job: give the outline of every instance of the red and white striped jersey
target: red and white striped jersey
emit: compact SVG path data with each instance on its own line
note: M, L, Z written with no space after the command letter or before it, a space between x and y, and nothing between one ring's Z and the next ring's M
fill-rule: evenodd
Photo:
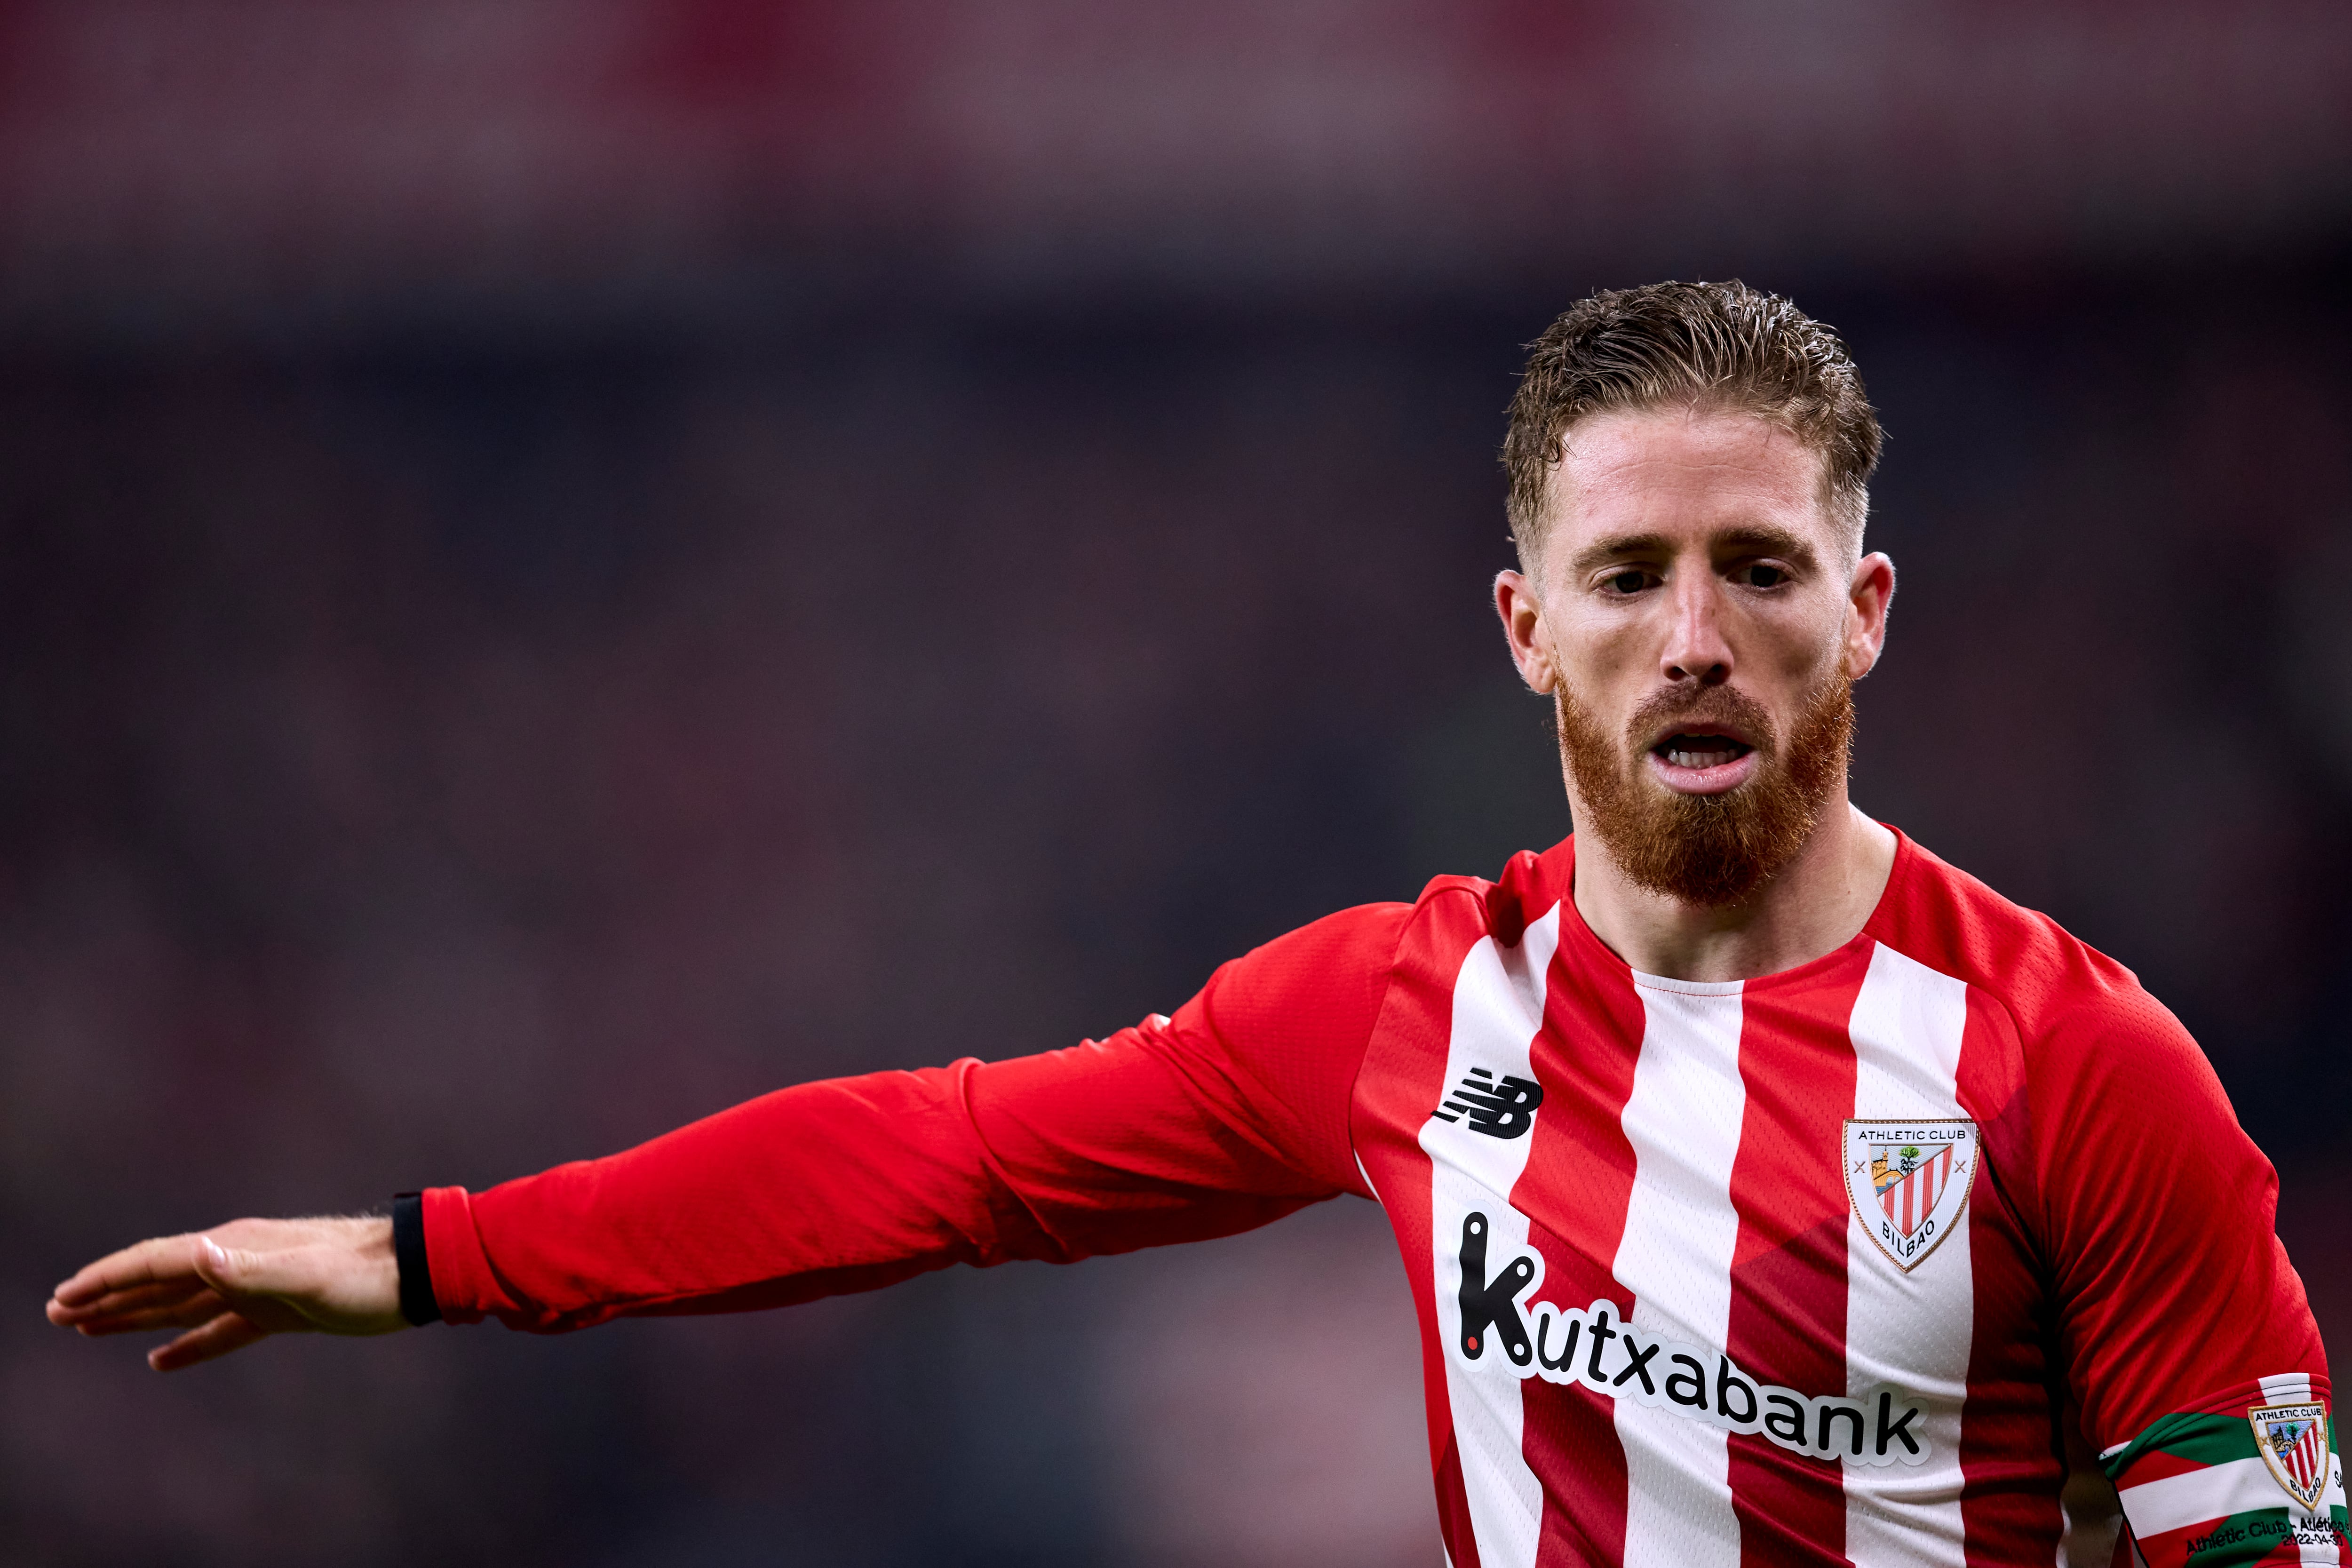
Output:
M428 1192L423 1215L433 1285L446 1317L563 1330L625 1312L726 1310L867 1287L950 1262L1076 1257L1240 1230L1345 1190L1377 1199L1394 1226L1419 1313L1441 1525L1454 1566L2096 1563L2150 1563L2339 1562L2347 1517L2323 1352L2301 1286L2273 1235L2275 1180L2186 1032L2122 968L1904 839L1882 904L1852 942L1801 968L1742 983L1698 984L1635 973L1583 925L1570 896L1574 842L1515 858L1498 881L1441 878L1415 903L1349 910L1229 963L1179 1013L1063 1052L784 1089L631 1152L489 1190Z

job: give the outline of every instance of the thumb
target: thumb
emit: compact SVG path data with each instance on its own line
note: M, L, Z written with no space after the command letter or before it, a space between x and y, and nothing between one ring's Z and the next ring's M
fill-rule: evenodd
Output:
M305 1268L304 1249L262 1252L223 1247L208 1236L199 1237L194 1267L198 1275L225 1295L287 1295L299 1292L310 1286L312 1270Z

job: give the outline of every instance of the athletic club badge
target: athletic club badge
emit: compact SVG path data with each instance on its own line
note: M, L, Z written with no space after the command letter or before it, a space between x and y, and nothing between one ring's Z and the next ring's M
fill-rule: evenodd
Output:
M2330 1477L2326 1406L2317 1404L2259 1405L2247 1411L2258 1449L2280 1486L2307 1512L2317 1512Z
M1979 1162L1979 1134L1972 1120L1848 1121L1844 1123L1843 1164L1855 1215L1885 1255L1906 1273L1923 1260L1958 1226Z

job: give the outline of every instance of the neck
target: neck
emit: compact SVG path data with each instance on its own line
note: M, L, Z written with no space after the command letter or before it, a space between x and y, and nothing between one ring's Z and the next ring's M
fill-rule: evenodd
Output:
M1745 980L1792 968L1833 951L1856 936L1875 909L1892 871L1897 844L1894 835L1851 805L1842 790L1822 813L1820 826L1791 861L1740 905L1714 908L1691 905L1633 884L1601 843L1579 836L1573 896L1578 910L1595 935L1637 971L1696 983Z

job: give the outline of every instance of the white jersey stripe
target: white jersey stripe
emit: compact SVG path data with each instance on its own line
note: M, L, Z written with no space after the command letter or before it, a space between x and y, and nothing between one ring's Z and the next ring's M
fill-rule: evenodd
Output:
M1482 1568L1533 1568L1540 1538L1542 1490L1523 1453L1523 1383L1499 1343L1485 1347L1476 1361L1466 1359L1461 1347L1460 1251L1466 1219L1483 1214L1490 1277L1523 1255L1534 1259L1536 1273L1518 1298L1523 1301L1540 1288L1542 1259L1528 1247L1528 1220L1507 1201L1526 1166L1531 1136L1495 1137L1465 1122L1433 1117L1424 1121L1418 1141L1430 1160L1433 1292L1448 1395L1471 1521ZM1541 1026L1550 963L1557 946L1560 911L1557 905L1510 948L1485 937L1468 952L1455 981L1445 1083L1449 1094L1476 1069L1495 1082L1508 1075L1533 1080L1529 1047Z
M1973 1329L1973 1279L1969 1225L1985 1187L1976 1183L1958 1228L1906 1274L1885 1254L1850 1211L1847 1228L1847 1391L1858 1398L1880 1384L1896 1385L1925 1402L1931 1458L1920 1466L1843 1466L1847 1559L1858 1568L1907 1565L1966 1568L1959 1439ZM1874 950L1848 1026L1857 1064L1853 1117L1863 1120L1964 1118L1957 1095L1957 1077L1966 1018L1966 985L1880 943ZM1976 1173L1954 1171L1951 1181L1966 1182Z
M1621 1124L1635 1156L1635 1173L1613 1275L1632 1295L1633 1326L1662 1338L1716 1348L1728 1343L1732 1266L1739 1226L1728 1191L1745 1114L1745 1090L1738 1066L1743 1008L1740 986L1668 982L1635 974L1645 1014L1644 1037ZM1738 1568L1741 1538L1728 1480L1727 1435L1723 1429L1670 1410L1620 1398L1613 1416L1628 1469L1625 1568Z
M2121 1494L2127 1516L2139 1535L2149 1537L2177 1531L2240 1513L2261 1510L2285 1509L2299 1519L2312 1517L2284 1490L2263 1458L2256 1457L2223 1463L2126 1488ZM2331 1474L2331 1485L2338 1489L2336 1499L2322 1495L2322 1510L2340 1498L2340 1478Z
M2263 1405L2311 1403L2313 1399L2309 1375L2305 1373L2286 1373L2259 1378Z

